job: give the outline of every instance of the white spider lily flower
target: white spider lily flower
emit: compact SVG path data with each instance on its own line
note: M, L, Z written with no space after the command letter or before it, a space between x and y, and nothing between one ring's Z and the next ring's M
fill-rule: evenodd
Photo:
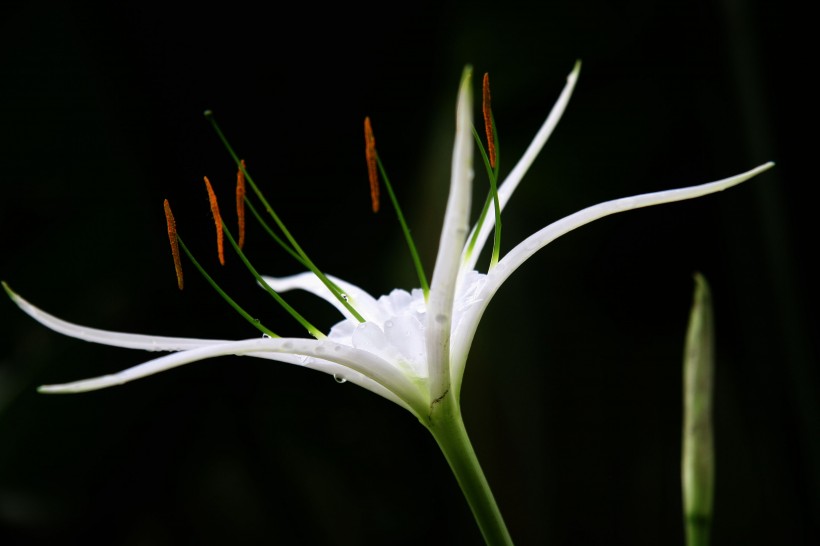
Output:
M336 278L330 277L360 317L354 316L312 272L284 278L262 278L277 293L298 289L310 292L332 303L345 317L322 339L256 337L243 340L177 338L106 331L68 323L37 308L2 283L16 304L40 323L60 333L86 341L127 348L171 353L110 375L63 384L45 385L38 390L45 393L74 393L110 387L203 359L228 355L251 356L303 366L333 375L338 381L355 383L408 409L424 423L429 423L436 403L447 397L457 403L468 353L479 322L487 306L504 281L532 255L558 237L599 218L627 210L700 197L737 185L774 166L771 162L738 175L705 184L617 199L590 206L544 227L514 247L484 274L475 270L476 261L495 223L492 213L472 230L477 234L472 247L469 226L474 161L473 108L470 68L466 69L458 91L454 148L451 169L451 184L429 296L425 298L422 289L396 290L377 299L363 289ZM502 210L559 121L570 98L580 70L579 62L569 75L561 95L521 159L498 189L498 202Z

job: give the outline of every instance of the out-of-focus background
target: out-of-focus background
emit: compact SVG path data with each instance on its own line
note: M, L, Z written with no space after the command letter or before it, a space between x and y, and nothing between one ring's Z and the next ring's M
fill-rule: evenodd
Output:
M490 74L503 173L509 172L551 108L577 58L584 61L580 79L566 115L503 215L503 250L552 221L601 200L720 179L774 159L777 168L721 195L604 218L547 246L511 277L488 308L469 358L462 398L466 424L517 545L683 544L679 477L682 348L696 270L704 274L713 289L717 331L716 426L717 464L714 545L820 543L820 411L817 351L816 225L810 199L816 102L808 80L814 61L812 37L788 3L735 0L680 2L407 3L403 5L289 5L274 12L240 3L182 9L166 3L11 2L0 7L0 278L37 306L79 324L130 332L237 339L260 335L223 302L186 261L186 290L177 290L161 208L170 199L182 237L229 294L281 335L301 335L300 328L268 299L230 252L224 269L217 264L203 175L212 180L230 220L235 167L201 112L211 110L286 224L322 268L377 294L418 285L395 215L386 204L377 216L370 211L361 122L370 115L381 154L430 275L446 196L457 84L464 64ZM245 358L220 358L108 390L73 396L41 396L36 386L110 373L144 361L150 354L89 344L48 331L0 297L0 544L7 546L66 544L146 545L229 544L481 544L480 533L433 438L406 411L364 390L297 367ZM245 248L259 271L280 276L300 269L252 223ZM289 300L325 330L337 319L327 305L296 294ZM476 197L486 195L486 178L478 171Z

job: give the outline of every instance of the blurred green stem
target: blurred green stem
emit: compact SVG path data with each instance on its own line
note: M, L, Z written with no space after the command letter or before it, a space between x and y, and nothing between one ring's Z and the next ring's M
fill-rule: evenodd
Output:
M684 418L682 444L681 473L686 540L688 546L708 546L712 519L714 484L714 450L712 416L714 371L714 333L711 294L705 278L697 272L694 277L696 283L686 339L683 373Z

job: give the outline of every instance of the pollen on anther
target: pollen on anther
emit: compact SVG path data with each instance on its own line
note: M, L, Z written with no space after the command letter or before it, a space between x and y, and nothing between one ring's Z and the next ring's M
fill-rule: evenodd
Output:
M216 228L217 244L218 257L221 265L224 265L224 253L222 221L218 206L217 200L211 184L207 176L204 179L208 194L210 205Z
M183 290L183 275L179 251L179 245L177 235L175 220L170 207L169 201L165 198L164 203L164 209L166 218L168 235L171 247L172 255L179 289Z
M379 209L379 189L377 165L377 159L375 141L369 117L366 117L364 121L365 140L366 148L366 157L371 194L372 209L375 214Z
M246 192L245 185L245 161L241 160L240 164L241 164L237 172L236 199L236 206L238 222L238 245L240 249L244 247L245 231L245 201L244 201Z
M483 79L483 93L482 108L486 135L488 146L488 152L491 168L495 169L496 161L496 151L494 138L491 105L491 99L488 73L485 73Z

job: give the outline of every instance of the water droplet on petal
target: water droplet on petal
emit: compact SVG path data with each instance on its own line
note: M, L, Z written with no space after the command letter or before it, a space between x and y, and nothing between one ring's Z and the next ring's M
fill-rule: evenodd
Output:
M392 320L389 320L385 322L384 325L386 329L393 328L394 326L394 324Z
M347 379L340 375L336 374L333 375L335 381L340 384L346 383L347 381Z
M271 336L269 334L265 333L263 333L262 336L263 339L271 339Z

